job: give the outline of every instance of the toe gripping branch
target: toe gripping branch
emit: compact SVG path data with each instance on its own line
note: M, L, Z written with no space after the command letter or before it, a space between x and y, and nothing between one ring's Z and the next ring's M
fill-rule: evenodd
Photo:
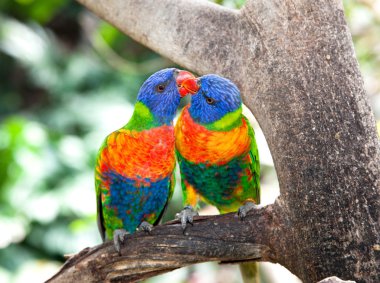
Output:
M119 253L117 254L121 255L121 248L124 243L126 235L130 234L124 229L116 229L113 234L113 239L115 250ZM143 221L139 226L137 229L140 231L143 231L149 233L152 231L153 227L153 225L145 221Z
M121 247L124 243L125 237L128 233L125 229L116 229L113 233L113 239L115 250L119 253L117 254L121 255Z
M191 224L192 226L193 222L193 217L199 215L197 211L194 210L192 206L188 205L189 206L185 206L181 212L176 214L176 219L180 220L181 222L182 229L185 230L187 226L187 223Z
M260 208L259 207L259 206L255 204L256 203L252 200L248 200L244 203L245 204L240 207L239 208L237 213L240 219L242 220L246 217L248 212L254 209Z
M153 225L145 221L144 221L139 225L138 229L139 231L143 231L149 233L152 231L153 227Z

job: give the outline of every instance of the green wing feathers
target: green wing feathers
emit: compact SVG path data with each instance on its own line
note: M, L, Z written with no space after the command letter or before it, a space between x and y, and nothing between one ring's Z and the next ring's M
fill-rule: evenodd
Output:
M260 186L260 163L258 149L256 142L255 135L254 131L251 125L249 120L243 114L243 117L245 120L247 124L249 129L248 133L251 139L251 148L250 153L249 153L252 160L251 167L251 169L253 173L254 193L256 204L260 204L260 197L261 193Z

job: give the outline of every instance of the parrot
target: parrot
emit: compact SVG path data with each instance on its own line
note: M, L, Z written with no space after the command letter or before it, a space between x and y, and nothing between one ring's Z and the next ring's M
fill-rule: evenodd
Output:
M258 150L253 129L249 121L242 113L242 101L239 90L235 84L226 78L213 74L208 74L196 79L191 79L183 85L191 95L191 104L184 107L175 126L175 132L176 154L180 170L184 209L177 216L181 221L183 230L187 224L193 222L193 216L197 215L196 208L201 200L216 207L220 213L237 212L240 219L244 219L248 212L258 206L260 202L260 166ZM241 263L242 276L245 282L255 282L257 268L255 262Z
M108 135L103 142L98 152L95 169L95 180L98 228L103 242L107 239L113 240L116 251L120 254L121 246L124 241L125 235L134 233L136 229L149 232L153 225L158 224L173 193L175 181L174 171L175 167L175 142L173 120L182 97L186 96L188 91L180 85L188 79L195 77L189 72L173 68L167 68L159 71L150 76L140 88L132 116L126 125Z

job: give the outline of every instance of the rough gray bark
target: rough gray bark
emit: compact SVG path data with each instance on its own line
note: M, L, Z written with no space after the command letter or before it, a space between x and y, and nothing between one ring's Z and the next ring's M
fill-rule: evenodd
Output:
M332 275L361 282L380 282L380 160L379 140L376 134L374 118L365 93L352 42L340 1L278 0L251 0L239 11L230 10L206 1L168 0L155 1L97 0L78 0L99 16L110 22L133 38L181 65L200 74L217 73L233 80L240 87L245 103L253 112L265 134L273 157L280 185L281 197L263 214L261 210L250 214L248 229L240 222L232 224L229 236L239 235L247 245L260 245L266 249L248 249L253 256L242 253L240 259L259 258L280 263L306 282L315 282ZM114 257L107 259L113 264L102 267L102 271L111 273L137 272L148 269L151 276L184 265L207 260L238 260L233 248L226 248L225 253L213 256L214 245L204 245L202 252L193 247L193 236L176 239L191 250L176 249L177 242L168 244L164 237L151 239L152 246L158 251L162 245L168 247L151 256L144 253L146 259L136 268L128 269L129 260L116 271L112 269L121 260ZM196 222L189 232L199 228L212 239L219 237L206 228L227 216ZM164 255L181 255L176 262L151 262ZM72 267L62 271L57 278L64 282ZM145 236L132 236L135 245L141 246ZM178 234L169 226L164 226L162 232ZM111 248L102 250L106 258L110 256ZM189 259L189 254L196 257Z

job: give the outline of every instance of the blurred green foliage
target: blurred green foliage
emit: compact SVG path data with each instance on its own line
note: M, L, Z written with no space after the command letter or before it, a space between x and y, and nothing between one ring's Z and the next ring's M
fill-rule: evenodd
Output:
M129 118L139 87L149 74L173 64L124 35L110 25L95 18L76 2L65 0L1 0L0 5L0 255L0 282L40 282L53 274L64 260L63 254L76 252L87 246L91 246L100 242L95 222L95 197L93 183L93 173L94 161L98 148L106 134L122 126ZM348 0L344 2L366 86L378 119L380 116L379 96L380 58L380 1L358 1ZM172 282L183 282L188 275L197 282L214 282L217 276L231 277L228 267L224 269L224 273L217 272L215 265L205 265L209 276L214 275L215 279L206 276L203 281L195 280L200 269L191 268L176 274ZM170 219L181 207L180 192L178 188L165 219ZM227 1L213 1L234 8L241 7L245 1Z

